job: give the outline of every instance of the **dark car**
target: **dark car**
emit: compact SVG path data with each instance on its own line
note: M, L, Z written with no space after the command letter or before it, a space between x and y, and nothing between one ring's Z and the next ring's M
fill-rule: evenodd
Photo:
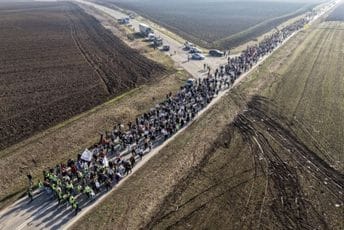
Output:
M210 50L209 53L210 56L219 57L220 57L224 56L224 52L217 50L213 49L215 50Z
M168 45L163 45L162 50L165 51L169 51L170 50L170 46Z
M203 52L195 47L194 47L190 49L189 52L189 53L193 54L194 53L201 53Z

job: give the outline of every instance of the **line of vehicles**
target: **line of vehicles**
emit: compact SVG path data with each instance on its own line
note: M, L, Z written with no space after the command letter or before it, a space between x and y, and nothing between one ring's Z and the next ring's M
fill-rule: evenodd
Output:
M139 23L139 32L146 40L150 42L150 44L155 48L159 48L160 46L162 51L170 51L170 47L168 44L164 43L162 38L158 36L156 36L153 29L149 26L143 23ZM204 55L202 50L198 48L192 43L188 41L184 42L184 46L183 50L187 51L188 53L188 59L197 60L203 60L205 59L205 55ZM216 49L211 49L208 54L209 56L214 57L222 57L226 54L224 52ZM121 24L129 24L132 17L123 17L125 18L118 19L118 23Z
M204 60L205 58L205 54L204 56L203 51L196 47L193 43L186 41L184 44L184 50L188 51L191 55L191 59L196 60ZM210 49L208 55L214 57L222 57L226 54L225 53L219 50L215 49Z
M164 44L163 40L161 37L157 36L154 34L154 30L149 26L143 23L142 23L140 24L139 25L139 33L146 38L146 40L151 42L151 45L155 48L162 47L163 52L164 51L168 51L170 50L170 46L168 44Z

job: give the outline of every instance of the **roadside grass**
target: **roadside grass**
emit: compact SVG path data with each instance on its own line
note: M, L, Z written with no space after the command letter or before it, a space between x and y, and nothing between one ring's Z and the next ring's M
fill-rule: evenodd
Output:
M4 207L20 197L26 189L27 185L26 173L31 172L36 181L43 176L41 171L62 162L66 162L69 158L73 158L85 148L88 148L99 140L98 133L103 131L112 129L113 125L120 123L126 123L133 120L139 115L148 110L161 100L163 100L168 92L176 92L189 76L185 71L177 71L176 73L165 76L164 78L148 85L144 85L115 98L86 112L15 145L0 152L1 159L0 164L1 183L0 188L1 192L0 197L0 209Z

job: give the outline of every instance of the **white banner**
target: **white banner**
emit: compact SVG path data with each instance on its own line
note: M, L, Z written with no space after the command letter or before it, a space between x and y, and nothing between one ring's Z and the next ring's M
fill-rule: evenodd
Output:
M93 153L87 149L84 149L86 150L82 153L81 158L81 159L89 162L91 161L93 157Z

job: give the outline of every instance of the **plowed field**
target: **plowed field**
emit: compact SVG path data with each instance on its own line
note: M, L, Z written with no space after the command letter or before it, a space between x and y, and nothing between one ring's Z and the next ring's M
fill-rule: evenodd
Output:
M109 99L141 84L156 80L165 71L163 67L142 56L136 51L132 50L105 28L94 18L87 14L77 6L71 3L63 2L53 2L48 3L4 3L0 5L0 137L0 149L7 147L51 126L89 109Z

